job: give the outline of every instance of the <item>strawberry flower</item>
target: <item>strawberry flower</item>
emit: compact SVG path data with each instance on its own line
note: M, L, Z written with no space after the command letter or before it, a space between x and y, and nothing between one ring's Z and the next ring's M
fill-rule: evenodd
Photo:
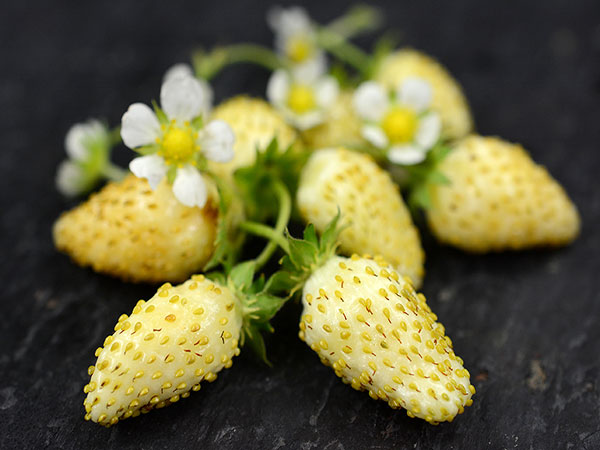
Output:
M272 74L267 87L267 98L284 116L287 121L300 130L309 129L323 122L327 116L327 112L337 98L339 91L339 86L337 81L334 77L322 74L310 67L305 67L300 70L291 71L277 70Z
M106 125L97 120L93 119L73 125L69 130L65 138L65 148L68 158L59 165L56 177L56 186L63 195L70 197L80 195L92 189L102 178L119 179L123 174L121 169L113 165L109 159L112 143L111 133Z
M122 117L121 134L124 144L143 155L130 161L130 170L138 177L147 179L152 189L156 188L165 176L172 185L173 194L183 205L203 207L207 199L207 189L201 171L206 168L206 158L218 162L227 162L233 158L234 133L226 122L219 120L214 120L204 124L203 119L209 113L212 94L206 83L192 76L180 65L171 69L167 74L161 88L160 99L162 109L155 106L154 111L148 106L142 103L133 103Z
M277 51L289 64L292 70L308 71L314 73L323 74L326 70L326 59L324 51L318 46L316 29L305 9L301 7L296 6L288 8L274 7L267 13L267 21L275 35L275 47Z
M385 151L388 159L394 164L411 165L422 162L426 157L427 153L437 142L440 136L441 128L441 122L438 114L430 110L432 94L430 84L418 78L409 78L399 85L396 92L389 94L383 86L373 81L364 82L357 89L354 95L353 102L356 113L363 121L361 132L364 138L376 147Z

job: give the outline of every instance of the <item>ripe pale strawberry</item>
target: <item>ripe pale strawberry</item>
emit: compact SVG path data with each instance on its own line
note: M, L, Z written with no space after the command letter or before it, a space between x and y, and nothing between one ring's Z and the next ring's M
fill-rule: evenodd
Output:
M437 168L451 181L446 185L430 185L431 206L427 211L427 218L430 228L439 240L468 251L477 252L498 251L508 249L520 249L539 246L553 246L564 245L572 241L579 233L580 221L576 208L563 189L549 174L546 169L534 163L523 147L496 138L472 135L456 143L454 148Z
M297 194L297 204L303 218L314 225L318 232L322 232L330 221L335 217L339 209L343 222L346 226L339 235L340 250L347 254L359 253L380 254L401 273L410 277L419 286L423 277L424 252L421 247L418 231L412 222L411 217L396 186L385 171L378 166L370 156L341 148L320 150L313 153L302 171Z
M352 102L353 94L351 91L342 91L338 96L334 104L329 111L326 121L322 124L304 131L300 133L307 148L316 149L331 147L344 146L353 147L363 145L365 142L361 135L361 121L355 113Z
M91 379L84 389L87 396L84 402L86 413L85 418L103 425L114 425L120 420L169 405L189 396L191 391L198 391L202 380L211 382L215 380L219 371L232 366L232 358L241 352L238 346L242 324L242 308L236 296L227 288L206 279L201 275L196 275L184 283L174 287L168 283L159 288L156 294L147 302L140 299L130 316L122 315L115 327L115 332L106 338L104 345L96 350L97 363L89 368Z
M209 184L209 199L204 209L185 207L175 198L170 187L164 180L155 191L151 189L146 180L129 175L123 181L110 183L84 203L62 215L54 225L53 234L56 247L70 256L74 261L83 266L91 266L95 271L115 276L126 280L151 282L182 281L201 268L210 258L213 252L218 220L218 195L213 184Z
M385 400L392 408L405 408L409 417L419 417L433 424L452 420L472 403L471 397L476 391L469 381L471 375L463 366L463 360L454 354L450 338L446 336L444 326L437 322L437 316L432 313L422 294L417 294L408 279L401 276L381 258L359 257L354 255L350 258L334 256L313 272L305 283L302 295L303 313L300 324L300 336L343 381L358 390L366 390L372 398Z
M390 54L382 61L373 78L393 90L407 78L421 78L430 83L433 92L431 107L440 114L443 134L449 139L455 139L465 136L473 130L473 119L466 99L459 84L443 66L431 57L421 52L408 48L404 48Z
M263 100L242 96L238 96L227 101L215 108L212 114L212 119L218 119L226 121L232 128L236 137L234 147L234 158L226 163L209 163L210 169L218 175L229 180L237 168L250 166L255 162L257 149L261 150L267 147L273 138L277 137L280 149L284 150L297 140L298 136L294 129L290 127L279 113L268 103Z

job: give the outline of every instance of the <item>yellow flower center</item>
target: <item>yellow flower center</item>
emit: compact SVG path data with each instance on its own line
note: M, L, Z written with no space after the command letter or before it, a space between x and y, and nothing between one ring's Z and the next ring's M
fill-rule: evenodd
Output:
M307 112L315 108L316 104L316 100L312 88L308 86L300 84L293 84L290 89L287 102L290 109L299 114Z
M294 36L288 40L286 47L286 53L288 57L291 61L295 63L299 63L304 61L309 58L312 52L312 47L311 43L307 37L299 35L301 36Z
M195 138L196 133L186 124L184 128L172 124L165 132L161 143L162 151L161 153L167 163L177 163L189 160L198 149L200 148L196 145Z
M408 108L399 107L395 107L387 113L382 122L382 128L391 143L402 143L411 141L413 138L417 127L418 121L415 112Z

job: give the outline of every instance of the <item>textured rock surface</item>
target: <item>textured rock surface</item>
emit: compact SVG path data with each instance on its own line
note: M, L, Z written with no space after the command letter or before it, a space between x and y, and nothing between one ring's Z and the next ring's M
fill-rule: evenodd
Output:
M125 284L78 267L52 248L51 224L68 206L53 189L54 169L63 156L62 140L72 122L102 115L115 124L131 102L158 98L161 76L171 64L185 60L193 44L252 40L270 44L271 36L257 3L175 3L140 8L138 2L124 1L108 5L66 2L6 3L0 16L0 105L0 133L3 149L0 153L2 311L0 325L0 448L92 448L347 449L406 449L599 448L600 351L600 279L600 191L598 187L600 128L600 44L599 9L595 1L557 2L524 1L510 7L504 2L385 2L387 23L402 29L406 44L428 51L446 65L465 88L480 134L496 134L524 145L538 163L545 165L578 205L582 218L582 234L572 246L558 250L475 256L437 245L426 233L427 273L423 290L471 372L476 391L473 406L453 422L435 427L407 416L346 387L296 335L300 308L290 303L274 323L279 333L267 341L274 369L262 366L245 351L219 379L179 405L133 419L107 430L83 421L83 390L94 351L122 313L130 311L139 298L150 298L156 287ZM227 70L216 82L217 100L244 90L259 96L266 86L266 73L260 69L246 66ZM319 20L327 21L343 9L345 2L306 2ZM132 155L124 148L116 155L123 163Z

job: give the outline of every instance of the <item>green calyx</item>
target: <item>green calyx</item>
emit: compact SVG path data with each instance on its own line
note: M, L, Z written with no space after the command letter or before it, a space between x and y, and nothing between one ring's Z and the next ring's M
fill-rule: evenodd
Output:
M426 160L418 164L410 166L394 166L391 171L395 180L407 194L408 205L414 215L416 215L420 209L426 210L431 208L430 186L435 185L448 185L450 182L446 175L439 170L439 165L444 158L450 153L451 147L442 142L438 142L427 154Z
M267 291L276 294L285 294L290 298L298 292L313 272L334 256L338 245L338 237L342 228L339 226L340 212L327 226L319 239L313 224L309 224L304 230L303 239L297 239L287 233L285 237L286 241L285 249L286 254L281 261L281 269L272 275L266 284Z
M263 275L255 279L257 265L255 260L239 263L231 269L227 275L220 272L214 272L207 275L210 279L228 288L240 302L242 314L242 334L240 342L241 346L248 344L260 359L267 364L271 365L266 356L266 348L262 332L272 333L274 330L270 323L271 320L287 300L286 298L274 295L267 291Z
M281 197L281 184L286 189L290 196L294 196L297 189L300 171L309 155L305 152L299 151L293 144L282 151L279 147L277 138L273 138L263 151L256 150L256 156L255 163L251 166L238 169L234 175L235 183L244 204L248 219L261 222L276 218L279 213ZM280 184L280 188L275 187Z

